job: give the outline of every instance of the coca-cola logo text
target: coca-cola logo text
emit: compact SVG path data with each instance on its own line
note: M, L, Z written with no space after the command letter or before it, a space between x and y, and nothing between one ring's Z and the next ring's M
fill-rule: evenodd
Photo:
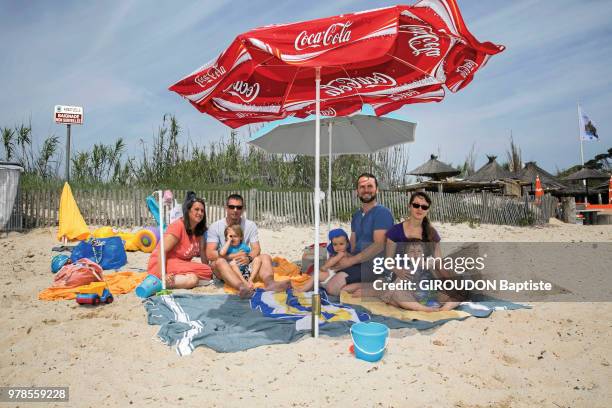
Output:
M337 115L337 113L334 108L330 107L320 111L320 115L322 116L331 117L336 117ZM316 110L312 110L305 112L310 115L314 115L316 114Z
M200 86L204 88L209 84L219 78L226 73L226 69L223 66L219 67L216 64L211 67L205 72L195 77L195 82Z
M409 90L407 91L395 94L389 95L389 99L390 99L394 101L400 101L409 99L417 95L419 95L420 92L413 90Z
M329 26L326 30L314 33L309 33L305 30L301 32L296 38L294 44L295 49L299 51L308 48L326 47L327 46L341 44L350 41L351 36L351 32L348 28L353 24L350 21L345 23L336 23Z
M259 115L259 113L251 112L236 112L236 117L240 119L254 117L258 115Z
M460 76L464 78L465 79L472 72L476 69L478 65L477 65L475 61L467 59L464 59L464 63L458 67L456 68L456 72L460 74Z
M336 97L345 93L349 93L355 90L365 88L370 88L383 86L390 87L397 85L397 82L391 77L385 74L375 72L370 76L347 78L336 78L325 85L321 85L321 89L329 96Z
M439 37L433 33L431 27L415 25L403 25L399 28L408 32L413 36L408 40L410 48L413 50L413 55L416 56L423 54L430 57L440 57L440 46Z
M257 83L252 84L252 85L247 82L241 81L236 81L223 91L228 93L241 99L244 103L249 103L256 99L259 93L260 89L260 85Z

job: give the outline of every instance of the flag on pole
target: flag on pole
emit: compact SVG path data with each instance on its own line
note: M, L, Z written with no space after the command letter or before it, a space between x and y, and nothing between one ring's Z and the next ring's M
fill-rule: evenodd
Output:
M599 139L596 126L595 125L588 116L584 113L579 105L578 107L579 111L579 120L580 136L580 140L585 141L598 141Z

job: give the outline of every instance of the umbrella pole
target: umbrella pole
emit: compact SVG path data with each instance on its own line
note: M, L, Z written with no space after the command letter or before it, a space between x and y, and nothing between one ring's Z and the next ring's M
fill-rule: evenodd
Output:
M328 124L328 136L329 140L328 149L328 187L327 204L328 212L327 210L328 226L328 235L331 230L331 218L332 202L331 198L332 182L332 123L331 120Z
M315 67L316 75L316 112L315 135L315 178L314 201L314 218L315 226L314 249L314 269L313 273L314 285L314 293L312 299L312 335L315 339L319 337L320 296L319 293L319 255L320 209L319 207L320 203L320 97L321 67Z
M159 210L159 217L160 223L159 222L160 243L160 250L159 257L161 264L161 277L162 291L166 291L166 261L165 257L164 234L164 215L163 198L163 194L162 190L158 190L159 196L158 200Z

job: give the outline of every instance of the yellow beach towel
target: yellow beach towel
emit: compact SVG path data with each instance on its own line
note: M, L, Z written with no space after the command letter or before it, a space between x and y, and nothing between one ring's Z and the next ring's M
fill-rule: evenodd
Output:
M341 292L340 298L341 304L359 305L369 310L372 314L385 316L403 320L417 320L431 322L448 319L453 319L471 316L471 314L463 311L453 310L449 311L431 312L409 311L389 305L380 300L368 298L366 301L359 296L353 296L346 292Z
M57 237L59 241L62 241L65 236L69 240L86 240L90 235L89 229L82 216L71 190L70 185L66 182L64 185L60 200L59 211L59 225Z

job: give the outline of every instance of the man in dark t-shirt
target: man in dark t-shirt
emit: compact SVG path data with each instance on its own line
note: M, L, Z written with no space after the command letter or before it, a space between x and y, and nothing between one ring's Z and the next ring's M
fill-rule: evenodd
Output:
M333 278L327 283L326 291L333 295L338 295L342 289L349 291L358 288L361 281L366 280L371 273L370 261L384 250L387 230L393 225L393 217L389 209L377 203L378 184L375 176L366 172L357 178L357 194L363 205L353 215L351 223L351 234L350 241L353 251L349 256L345 256L334 268L337 272Z

